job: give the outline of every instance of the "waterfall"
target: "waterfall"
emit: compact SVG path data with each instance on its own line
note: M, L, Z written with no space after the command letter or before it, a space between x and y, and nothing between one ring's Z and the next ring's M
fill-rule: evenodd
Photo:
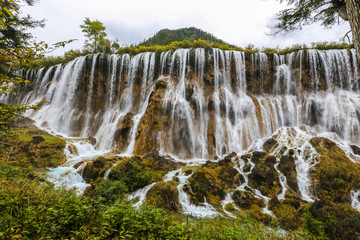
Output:
M360 116L360 106L357 62L355 50L303 50L283 55L258 53L250 54L239 51L225 51L218 49L208 49L196 48L164 52L160 54L147 52L131 56L127 54L119 55L103 55L98 54L80 57L66 64L35 70L22 71L23 76L30 80L30 84L18 87L16 96L10 95L1 101L28 104L46 100L40 109L28 111L27 115L36 121L38 126L68 137L97 138L96 149L111 151L116 147L114 143L115 132L120 128L125 118L131 114L130 127L125 146L120 154L132 154L138 139L142 137L138 131L142 119L151 105L150 98L157 90L155 86L158 81L166 81L166 88L161 96L162 107L162 115L156 117L163 127L153 134L161 147L161 152L183 159L205 159L245 150L257 140L271 135L282 127L300 127L304 125L311 127L318 133L330 132L335 133L343 140L359 145Z

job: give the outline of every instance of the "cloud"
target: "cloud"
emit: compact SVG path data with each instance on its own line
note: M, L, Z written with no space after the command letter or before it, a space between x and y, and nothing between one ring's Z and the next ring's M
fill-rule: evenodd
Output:
M229 43L241 46L245 46L251 43L259 47L280 47L317 41L336 41L348 31L348 24L343 24L327 31L316 25L306 27L301 31L291 33L273 38L266 35L269 31L269 25L273 20L274 15L286 6L275 0L225 0L215 3L203 0L185 0L173 2L166 0L134 0L130 1L104 0L100 1L96 0L42 0L33 7L24 7L22 12L38 19L47 18L47 26L43 29L36 29L31 32L39 40L43 40L49 43L53 43L75 38L80 40L71 44L65 49L58 50L53 54L62 54L64 50L81 48L85 39L79 26L86 17L99 20L106 26L109 38L118 39L121 44L136 44L152 36L158 31L164 28L174 29L193 26L200 28Z

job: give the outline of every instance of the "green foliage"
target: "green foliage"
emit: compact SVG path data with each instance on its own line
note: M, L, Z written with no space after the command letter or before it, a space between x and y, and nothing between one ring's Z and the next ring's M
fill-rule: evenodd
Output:
M14 12L17 12L18 6L18 4L13 0L1 0L0 13L0 30L8 26L7 19L13 18L14 16Z
M63 151L65 147L65 141L59 138L52 136L45 132L40 130L19 129L15 128L13 132L3 137L0 146L0 164L8 164L25 168L31 165L31 166L39 168L51 167L55 167L64 162L65 158ZM39 142L34 141L34 137L42 139L44 141L37 143Z
M83 56L84 56L91 53L91 51L85 49L83 50L70 50L64 53L64 56L55 56L57 57L51 56L47 56L40 58L35 59L31 59L30 61L23 65L24 68L37 69L39 69L45 67L45 68L59 64L65 64L73 60L78 57Z
M191 239L246 239L308 239L306 233L300 232L288 233L290 232L283 233L277 229L269 230L271 229L253 220L246 215L238 215L236 219L231 218L229 219L220 218L210 219L205 219L195 222L192 228L194 233L191 237Z
M85 49L86 49L93 52L98 52L99 50L103 51L107 48L109 48L111 44L110 40L106 39L107 35L105 31L106 29L102 22L101 22L97 20L93 20L93 21L88 18L85 18L84 23L85 24L80 25L82 32L84 32L87 39L85 42Z
M125 160L117 166L112 169L109 175L109 180L121 181L125 184L130 192L132 192L136 190L144 187L155 181L159 180L166 172L163 170L159 170L155 169L143 159L138 157L132 157Z
M180 42L187 41L191 42L198 39L202 39L212 43L218 43L222 45L227 45L227 43L222 40L215 37L213 35L202 30L194 27L189 27L191 28L183 28L175 30L163 29L156 33L154 36L147 40L139 44L139 46L153 46L157 45L162 46L169 45L174 42Z
M146 205L138 209L134 209L131 204L123 200L118 201L113 204L104 204L92 198L85 196L77 196L74 192L54 189L50 184L45 182L41 184L35 180L31 180L12 167L2 165L0 169L0 223L0 239L12 239L16 238L33 239L118 239L122 238L137 239L303 239L307 235L301 232L287 233L280 233L252 220L246 215L240 216L236 219L221 218L196 220L176 214L172 214ZM12 174L16 174L16 178L7 178Z
M101 198L102 202L107 203L112 203L121 198L124 197L125 193L128 193L128 189L126 185L126 184L121 181L102 180L100 184L96 186L95 191L95 195L93 195Z
M304 215L305 221L305 227L308 231L319 239L320 237L325 235L324 226L322 222L315 219L310 212L306 212ZM323 239L326 239L326 237L323 237Z
M327 1L325 0L278 0L281 2L287 2L291 7L281 11L277 14L277 18L278 22L274 27L275 30L274 35L282 31L289 31L301 29L304 25L308 25L316 22L320 22L324 27L329 27L335 24L338 20L339 12L346 14L346 6L344 1L340 0ZM340 14L341 18L343 16Z
M42 57L46 51L53 50L74 40L60 42L50 46L43 42L37 43L32 43L28 40L32 38L31 34L24 32L29 28L40 27L44 26L43 21L35 21L29 16L20 19L18 12L19 8L19 1L5 0L1 0L0 19L0 96L7 95L14 92L13 91L19 84L28 82L28 81L19 77L16 72L17 67L28 62L32 59ZM8 133L11 128L10 126L13 121L24 112L29 109L34 109L38 106L31 106L11 104L0 104L0 135L2 136ZM34 0L26 0L25 2L30 5L34 4Z

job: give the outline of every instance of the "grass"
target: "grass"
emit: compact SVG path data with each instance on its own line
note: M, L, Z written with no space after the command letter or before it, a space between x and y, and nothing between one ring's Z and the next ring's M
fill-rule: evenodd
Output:
M159 53L169 51L174 51L183 48L203 48L207 49L214 48L218 48L222 50L230 50L241 51L252 54L254 53L261 52L267 54L275 54L284 55L295 51L311 49L323 50L336 49L349 49L354 48L354 44L341 43L335 42L325 42L313 43L309 46L305 45L295 45L283 49L277 48L264 48L260 49L250 44L244 48L240 47L235 47L230 45L205 41L207 40L198 39L191 41L185 40L180 42L176 41L164 46L160 45L148 46L138 46L132 45L118 48L114 53L119 54L128 54L132 56L140 53L149 52L154 52ZM34 69L39 69L43 67L49 67L54 65L67 63L72 60L80 56L84 56L92 52L81 50L70 50L63 55L65 56L55 57L47 57L39 59L34 59L20 67Z

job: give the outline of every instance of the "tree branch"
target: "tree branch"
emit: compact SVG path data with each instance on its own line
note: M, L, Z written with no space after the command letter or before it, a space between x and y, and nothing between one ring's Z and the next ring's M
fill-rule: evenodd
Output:
M316 18L320 15L324 13L337 12L339 11L341 7L333 7L325 9L324 9L314 16L314 18Z

